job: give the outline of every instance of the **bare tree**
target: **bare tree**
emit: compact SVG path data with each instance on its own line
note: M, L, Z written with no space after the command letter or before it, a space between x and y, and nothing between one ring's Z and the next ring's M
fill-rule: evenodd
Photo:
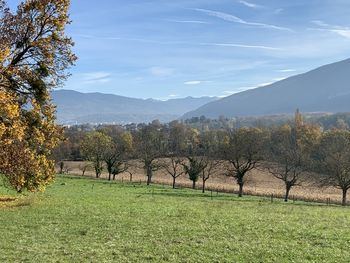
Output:
M211 158L205 158L204 160L205 164L205 168L202 171L201 177L202 179L202 193L205 193L205 189L206 181L214 174L218 172L218 169L222 163L222 161L213 159Z
M315 157L317 166L320 172L324 174L321 184L323 185L336 187L342 191L342 205L346 207L347 201L347 193L350 188L350 132L345 130L334 130L324 134L322 138L318 149Z
M79 170L82 172L82 176L85 176L86 171L91 167L91 164L87 162L83 162L83 163L79 165Z
M285 185L285 195L284 199L287 203L289 196L290 190L295 186L300 185L302 181L305 177L307 170L307 164L308 154L302 150L302 145L299 144L301 143L297 138L296 129L289 126L290 125L286 125L272 131L271 134L270 145L268 155L270 161L273 162L267 164L267 168L270 173L276 178L283 181Z
M147 185L151 184L153 173L161 168L162 164L158 160L158 158L162 157L164 153L167 143L165 139L161 128L158 123L156 123L145 126L136 133L135 138L135 144L136 152L137 156L141 159L144 165L144 169L147 177Z
M245 182L245 178L248 172L256 168L258 164L262 161L264 148L266 140L265 141L266 136L263 130L256 128L241 128L236 130L230 131L227 133L228 139L227 143L222 147L224 147L223 151L224 157L228 162L229 166L227 169L226 175L234 178L235 182L239 185L239 197L243 197L243 187Z
M164 163L164 168L167 172L168 174L172 176L172 186L174 190L176 181L177 178L185 173L183 166L183 158L177 157L173 157L173 156L168 159L170 159L170 163L168 162Z

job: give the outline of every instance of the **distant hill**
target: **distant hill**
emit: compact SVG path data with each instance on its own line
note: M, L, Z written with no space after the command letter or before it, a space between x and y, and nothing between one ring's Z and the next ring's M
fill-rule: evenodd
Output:
M218 98L208 97L195 98L191 97L176 99L172 99L165 101L150 99L139 99L120 96L111 94L95 93L82 93L70 90L54 90L52 93L53 102L57 105L57 115L59 123L64 124L99 123L118 123L141 122L149 122L155 119L159 119L160 121L167 122L178 118L187 112L195 109L209 102L216 100Z
M333 64L326 65L306 73L287 78L270 85L242 92L211 102L185 114L182 118L198 117L203 115L209 118L216 118L220 116L230 117L243 116L257 116L279 114L288 114L292 113L298 108L303 112L327 112L331 113L342 112L350 112L350 58Z

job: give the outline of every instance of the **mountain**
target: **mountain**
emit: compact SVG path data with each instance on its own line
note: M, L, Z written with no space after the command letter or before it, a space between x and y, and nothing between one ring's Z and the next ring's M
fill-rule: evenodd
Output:
M150 99L139 99L120 96L111 94L95 93L82 93L70 90L54 90L52 93L53 103L57 105L57 112L58 122L62 124L101 123L118 123L141 122L149 122L155 119L166 122L176 119L185 113L217 99L213 97L206 97L196 98L190 97L178 99L172 99L165 101Z
M303 74L290 77L267 86L261 87L231 95L222 99L210 102L193 111L186 113L182 118L198 117L203 115L210 118L216 118L220 116L230 117L243 116L255 116L279 114L289 114L294 112L298 108L304 112L328 112L332 113L341 112L350 112L350 58L339 62L323 66Z

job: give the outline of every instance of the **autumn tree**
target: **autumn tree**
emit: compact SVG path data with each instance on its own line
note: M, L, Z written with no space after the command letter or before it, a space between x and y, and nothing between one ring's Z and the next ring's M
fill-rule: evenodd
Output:
M262 160L264 155L263 153L266 147L266 135L264 130L256 128L241 128L236 130L228 131L227 134L226 142L223 146L222 150L223 158L227 161L229 165L227 168L226 176L233 177L239 188L239 197L243 197L243 189L245 182L246 177L249 171L253 170Z
M344 207L347 203L347 193L350 188L350 132L345 130L334 130L324 133L314 156L316 161L317 169L320 173L325 174L321 180L322 185L336 187L342 191L342 204Z
M185 159L182 163L185 174L187 174L189 178L192 182L192 188L195 189L196 187L196 183L200 177L204 168L206 164L205 160L205 156L203 156L203 148L201 142L200 132L196 129L193 128L186 131L186 142Z
M268 154L268 159L273 162L267 163L269 172L275 177L280 180L282 180L285 185L285 201L288 201L290 190L295 186L300 185L303 180L304 182L307 173L310 169L312 165L311 155L312 151L319 140L321 135L320 129L318 126L304 123L303 116L298 109L295 114L294 123L291 125L286 125L271 130L270 144Z
M147 185L150 185L152 181L153 173L154 172L160 169L163 165L158 159L163 156L166 150L167 141L165 139L161 126L152 124L150 124L137 131L134 137L135 147L136 156L142 160L144 169L147 177Z
M283 181L285 188L285 195L284 199L287 203L289 196L290 190L295 186L300 185L303 178L302 177L307 171L307 157L298 143L296 134L296 130L289 126L285 125L277 129L272 130L271 134L270 145L268 155L269 162L267 166L268 171L276 178Z
M66 0L28 0L21 3L18 7L16 12L12 12L7 6L5 1L0 0L0 95L1 103L11 105L10 110L1 107L0 125L5 133L0 136L1 151L0 156L0 172L5 175L9 184L19 192L25 189L30 191L43 190L47 184L54 179L54 162L48 159L52 150L61 139L62 129L55 124L55 109L50 100L50 89L58 86L66 79L67 75L66 69L73 64L76 58L71 51L73 44L72 40L64 35L65 26L69 23L68 10L70 2ZM11 132L9 126L22 125L18 132Z
M109 175L108 176L108 180L111 180L113 174L113 181L116 175L123 172L127 171L126 158L128 157L128 153L130 153L132 149L132 143L133 139L131 133L122 131L122 132L119 131L114 134L110 145L106 148L103 157L104 162L105 160L107 170Z
M112 143L112 138L109 136L101 132L97 131L93 131L93 132L88 133L85 137L82 143L81 148L83 155L88 161L92 162L95 171L96 177L97 178L99 178L101 174L103 169L103 165L106 153L108 149Z

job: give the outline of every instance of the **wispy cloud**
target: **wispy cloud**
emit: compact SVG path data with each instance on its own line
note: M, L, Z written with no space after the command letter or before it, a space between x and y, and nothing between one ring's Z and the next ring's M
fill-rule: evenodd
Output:
M205 9L195 8L193 10L204 13L204 14L221 19L230 22L242 24L252 26L270 29L287 31L292 32L293 32L293 30L289 28L283 27L278 26L269 24L254 22L247 21L242 19L238 17L227 13Z
M173 75L175 71L175 69L171 68L155 66L156 67L151 67L149 70L152 75L156 77L167 77Z
M277 70L277 72L286 73L295 72L298 70L294 69L280 69L282 70Z
M191 81L187 81L183 83L186 85L198 85L202 83L203 83L203 81L197 80L193 80Z
M168 101L168 100L177 98L180 96L175 94L171 94L165 97L156 98L156 100L164 101Z
M182 45L203 46L216 46L227 47L242 48L253 49L274 50L284 50L281 48L261 45L239 44L237 43L199 43L184 41L159 41L147 39L137 38L112 37L97 36L87 35L76 35L76 36L84 38L92 39L105 40L116 40L137 42L149 44L168 45Z
M107 72L92 72L88 73L84 73L80 74L81 77L83 82L86 83L90 84L99 83L106 83L111 81L111 74Z
M349 39L350 39L350 27L341 26L337 25L331 25L320 20L314 20L310 22L322 28L310 28L313 30L327 31L330 32L337 34L342 37Z
M200 45L208 45L213 46L230 47L244 48L253 49L257 49L274 50L283 50L280 48L272 47L268 46L256 45L247 45L243 44L227 43L200 43Z
M242 4L250 8L257 9L263 8L263 6L256 4L246 1L242 0L237 1L241 4Z
M194 24L210 24L209 22L197 20L167 20L165 21L176 23Z

